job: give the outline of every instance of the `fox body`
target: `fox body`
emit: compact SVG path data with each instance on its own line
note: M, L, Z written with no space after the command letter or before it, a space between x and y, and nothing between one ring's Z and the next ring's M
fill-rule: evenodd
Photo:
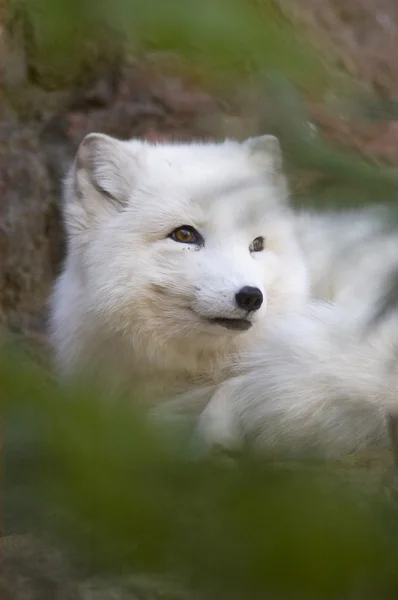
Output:
M66 180L63 210L68 242L66 261L55 286L51 304L51 333L59 372L64 376L89 372L117 385L141 386L159 397L181 393L174 405L194 408L201 416L198 429L206 443L238 444L251 435L260 447L277 448L288 445L294 453L299 448L318 446L327 455L348 451L373 442L385 441L385 414L393 409L398 385L397 360L397 318L391 313L370 335L364 332L388 277L398 266L398 235L394 232L383 233L380 216L367 211L346 216L295 214L290 207L279 142L272 136L253 137L241 143L229 140L220 143L150 144L136 140L120 141L101 134L91 134L83 140Z

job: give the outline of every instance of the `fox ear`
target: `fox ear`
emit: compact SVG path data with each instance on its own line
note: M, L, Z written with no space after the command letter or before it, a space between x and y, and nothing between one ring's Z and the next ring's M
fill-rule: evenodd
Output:
M273 176L278 176L282 174L283 166L283 162L282 153L279 141L275 136L269 135L264 135L257 137L251 137L243 142L243 147L247 150L251 157L258 165L261 169Z
M65 214L67 227L72 231L87 229L93 222L97 222L108 215L120 210L126 205L134 187L138 165L138 158L139 150L142 145L139 141L133 142L124 142L103 134L94 133L86 136L80 144L73 166L65 182Z

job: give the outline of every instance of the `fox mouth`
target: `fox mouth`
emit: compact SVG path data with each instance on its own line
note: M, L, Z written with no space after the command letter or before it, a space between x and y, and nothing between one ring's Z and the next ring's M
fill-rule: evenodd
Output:
M252 323L246 319L219 318L209 319L209 322L222 326L227 329L239 331L245 331L249 329L252 325Z

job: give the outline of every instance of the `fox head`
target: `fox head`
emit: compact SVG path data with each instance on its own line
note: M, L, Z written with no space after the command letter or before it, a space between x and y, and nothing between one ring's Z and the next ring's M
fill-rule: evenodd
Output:
M250 138L242 143L228 140L222 143L150 144L136 140L120 141L102 134L90 134L83 140L65 184L64 214L68 241L66 271L74 268L74 278L80 288L79 300L88 319L103 330L125 338L136 352L156 361L168 353L183 362L188 356L206 353L213 348L247 338L272 315L300 302L307 294L306 272L294 235L287 199L288 193L278 140L272 136Z

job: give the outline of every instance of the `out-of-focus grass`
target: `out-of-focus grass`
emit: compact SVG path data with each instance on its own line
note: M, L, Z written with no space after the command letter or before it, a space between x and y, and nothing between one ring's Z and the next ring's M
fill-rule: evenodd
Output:
M355 153L336 147L324 138L321 132L311 127L310 117L304 103L297 90L283 74L274 72L270 74L262 74L259 78L259 98L263 97L268 99L268 113L259 106L258 109L260 129L270 131L277 135L281 141L286 161L285 165L290 175L295 175L307 171L318 172L320 176L317 185L304 191L304 197L293 194L293 201L308 204L309 202L318 207L344 208L348 206L362 206L369 203L384 203L397 204L398 194L398 171L396 167L388 166L380 162L362 157Z
M199 4L188 0L105 0L101 3L91 0L12 0L12 10L26 16L31 28L31 53L39 69L53 73L54 78L69 80L86 61L94 47L107 42L106 53L112 44L127 51L155 49L176 51L185 58L202 62L209 68L223 69L230 72L267 66L283 70L296 81L307 82L314 86L320 86L324 69L317 56L310 52L307 43L299 40L298 31L294 38L294 28L288 19L284 18L275 1L271 0L264 5L261 12L250 2L242 0L203 0ZM101 47L96 50L101 54Z
M341 100L358 92L355 81L341 75L303 33L302 28L283 13L275 0L259 3L242 0L203 0L199 3L188 0L106 0L99 3L91 0L11 0L9 14L24 21L29 59L32 71L42 81L54 86L73 85L85 78L91 68L132 53L137 56L149 50L173 51L187 62L200 67L204 76L216 81L219 89L228 88L232 81L245 85L245 76L250 75L250 83L258 92L258 103L253 109L258 117L258 133L273 131L281 137L290 173L299 174L308 171L320 173L316 186L297 186L296 201L301 202L310 199L319 206L328 205L342 206L395 200L398 196L398 177L396 169L387 167L334 147L309 127L309 119L297 90L321 101L330 93Z
M16 520L25 517L25 526L33 530L50 532L68 545L74 555L102 573L119 573L127 570L174 575L186 584L218 598L390 598L397 588L398 533L395 518L376 490L366 491L330 465L281 465L260 463L245 455L234 469L227 469L210 462L194 460L190 450L188 430L156 427L148 423L143 413L119 404L108 404L101 395L85 390L60 390L15 351L3 359L1 377L5 440L5 508L13 513Z

